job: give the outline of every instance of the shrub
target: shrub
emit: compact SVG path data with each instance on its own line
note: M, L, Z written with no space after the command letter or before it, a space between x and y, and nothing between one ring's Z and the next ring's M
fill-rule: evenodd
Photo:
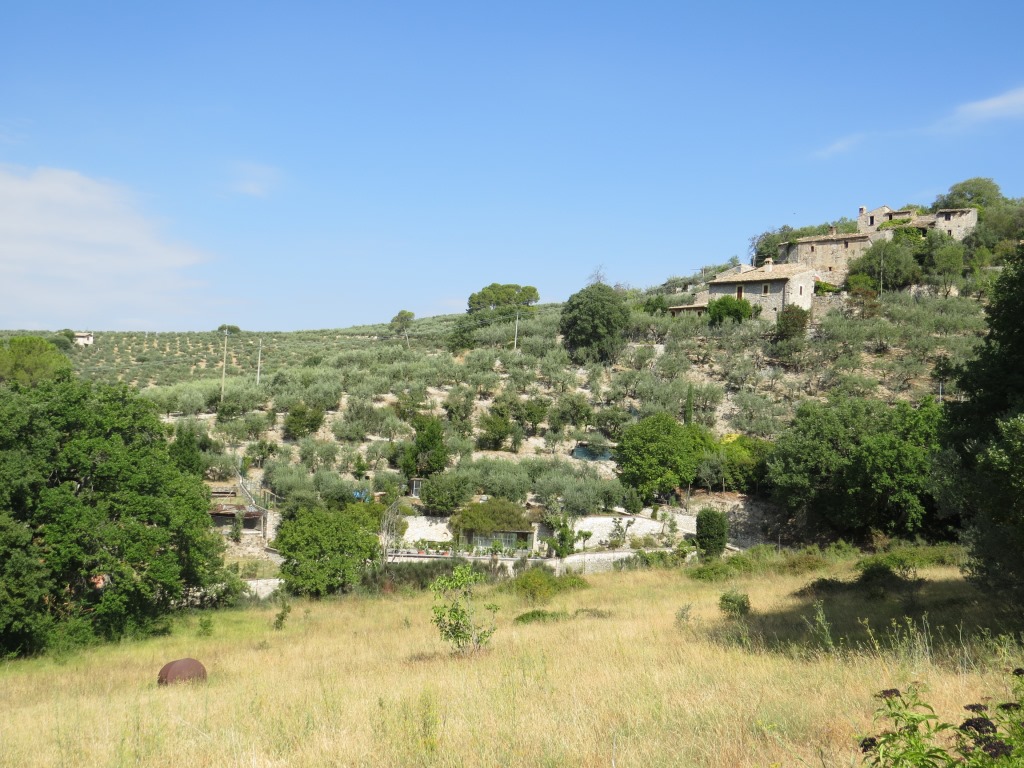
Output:
M725 549L728 538L728 520L725 513L710 507L705 507L699 511L696 520L696 541L701 557L706 559L719 557Z
M940 720L934 709L921 698L919 691L913 684L903 693L898 689L885 689L875 695L882 702L875 714L875 724L882 723L886 730L876 736L866 736L859 744L866 764L883 768L896 768L900 766L992 766L996 765L1019 766L1024 758L1024 726L1020 718L1024 694L1024 669L1013 670L1014 679L1012 700L991 705L971 703L963 707L968 713L959 726Z
M805 334L810 315L809 311L794 304L790 304L782 309L777 318L775 333L777 338L782 340L801 337Z
M305 437L318 430L323 423L324 411L307 405L300 400L292 406L284 420L283 430L285 438L296 440Z
M733 618L739 618L748 615L751 609L749 595L746 593L735 590L730 590L721 595L719 601L719 609L727 616Z
M420 491L420 497L428 513L442 515L449 515L453 513L470 499L472 495L472 489L469 478L457 472L445 472L431 476L423 481Z
M709 301L707 314L709 319L709 325L714 326L722 325L727 319L739 323L751 318L753 314L753 309L750 303L744 299L737 299L731 296L724 296L720 298Z
M456 652L467 653L479 651L488 643L496 628L494 616L498 609L494 604L483 605L484 610L492 615L487 623L479 614L479 608L474 601L474 587L486 579L467 565L458 565L449 576L440 576L430 586L435 598L432 622L437 626L442 639L450 643Z
M545 603L558 594L562 592L589 587L589 583L581 576L570 573L560 576L556 576L549 569L542 567L532 567L519 574L509 582L506 588L522 597L532 604Z

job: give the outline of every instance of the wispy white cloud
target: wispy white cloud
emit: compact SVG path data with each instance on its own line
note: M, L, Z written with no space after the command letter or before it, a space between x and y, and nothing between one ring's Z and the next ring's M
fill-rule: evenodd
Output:
M237 193L248 196L262 198L268 197L280 181L280 173L278 169L272 166L246 162L238 164L235 168L234 180L232 184L232 190Z
M185 270L204 259L196 249L168 241L152 220L139 211L131 192L120 186L66 169L40 168L29 171L0 166L0 328L127 328L180 327L197 303L203 285L188 277Z
M856 133L841 138L835 141L826 147L815 151L814 156L821 158L826 158L845 153L850 151L863 142L866 137L865 133Z
M958 105L948 114L930 124L915 126L900 130L865 132L851 134L840 138L827 146L811 153L814 158L825 159L851 151L864 144L881 139L892 139L896 137L910 137L943 133L962 132L986 124L1001 120L1024 119L1024 85L992 97Z
M990 98L963 104L956 107L952 114L942 119L931 127L935 129L962 129L999 120L1024 118L1024 87L1019 87Z

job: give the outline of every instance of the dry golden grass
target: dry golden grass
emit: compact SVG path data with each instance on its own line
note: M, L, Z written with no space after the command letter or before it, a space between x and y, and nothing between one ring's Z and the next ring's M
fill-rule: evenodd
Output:
M713 638L729 627L716 605L724 586L697 583L676 572L640 572L589 577L592 588L559 596L548 609L604 608L611 616L518 626L513 617L529 609L517 597L495 590L489 597L500 605L499 626L491 650L470 658L452 657L430 623L430 595L295 604L284 630L273 630L274 606L215 613L212 637L200 637L195 619L181 622L172 636L90 650L63 661L47 658L0 665L0 764L7 766L508 766L846 766L858 764L857 739L871 729L872 692L920 680L939 711L955 714L961 704L1004 686L1000 667L937 665L927 654L852 653L843 657L752 649ZM792 595L809 577L773 577L736 582L750 594L755 614L786 616L808 604ZM186 656L200 658L210 671L207 685L157 688L156 673L165 661ZM676 611L692 603L689 622L676 623ZM928 574L956 582L955 570Z

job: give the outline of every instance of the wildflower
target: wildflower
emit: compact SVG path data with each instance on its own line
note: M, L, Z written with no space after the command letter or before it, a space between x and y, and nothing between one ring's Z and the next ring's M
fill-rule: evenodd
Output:
M1017 702L1006 702L998 705L997 708L1002 711L1019 711L1022 705Z
M964 706L965 710L977 713L985 712L989 709L986 705L978 703L980 704L969 704Z
M877 749L878 741L876 737L865 737L859 744L862 753L868 753Z
M976 717L965 720L958 728L962 731L972 731L978 734L991 734L996 733L996 726L991 720L985 717Z
M881 691L877 694L877 697L883 699L890 699L900 697L901 693L899 689L894 688L892 689L885 689Z
M993 758L1007 757L1012 754L1012 747L1002 740L996 739L991 739L984 744L981 749L988 755Z

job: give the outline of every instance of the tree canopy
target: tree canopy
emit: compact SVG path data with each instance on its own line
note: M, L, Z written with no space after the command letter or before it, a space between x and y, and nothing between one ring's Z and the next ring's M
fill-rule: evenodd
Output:
M527 307L539 301L539 294L535 287L527 285L492 283L469 296L467 311L471 313L508 307Z
M613 288L603 283L595 283L570 296L563 308L559 325L559 330L563 337L563 343L571 359L576 363L597 362L605 363L614 361L624 344L624 333L630 322L629 309L622 295Z
M699 425L681 424L668 414L659 412L625 428L615 454L621 480L625 485L635 488L646 503L658 496L666 497L680 487L690 485L695 481L701 460L714 446L710 433Z
M769 475L779 501L796 514L817 515L836 530L864 533L871 527L892 533L911 534L921 529L928 508L934 505L930 497L932 461L937 452L941 409L933 400L926 400L916 410L903 402L891 407L880 401L857 398L842 398L826 403L807 401L800 406L790 427L780 435L768 463Z
M971 553L970 572L979 583L996 590L1010 604L1024 607L1024 560L1020 557L1024 543L1024 438L1024 324L1020 310L1024 291L1024 247L1019 247L1008 260L994 287L991 301L986 309L989 330L975 360L960 368L958 381L966 400L948 404L949 417L948 444L958 455L955 502L963 511Z
M37 652L56 642L88 642L92 637L109 639L156 630L165 616L184 602L214 601L230 596L221 558L222 542L210 526L207 492L199 477L181 472L169 456L163 429L151 406L124 387L93 385L68 378L27 388L0 386L0 563L5 563L0 614L0 654Z
M300 509L293 517L282 522L275 543L284 560L281 567L281 573L288 591L317 598L349 591L359 583L365 565L377 557L379 550L378 531L384 508L377 504L352 503L340 509Z
M713 326L720 325L727 320L742 322L752 317L753 309L750 303L744 299L738 299L732 296L723 296L708 302L708 312L709 324Z
M69 375L71 371L71 362L56 345L37 336L12 337L7 343L0 345L0 382L12 382L24 385L32 385L45 380L58 378Z

